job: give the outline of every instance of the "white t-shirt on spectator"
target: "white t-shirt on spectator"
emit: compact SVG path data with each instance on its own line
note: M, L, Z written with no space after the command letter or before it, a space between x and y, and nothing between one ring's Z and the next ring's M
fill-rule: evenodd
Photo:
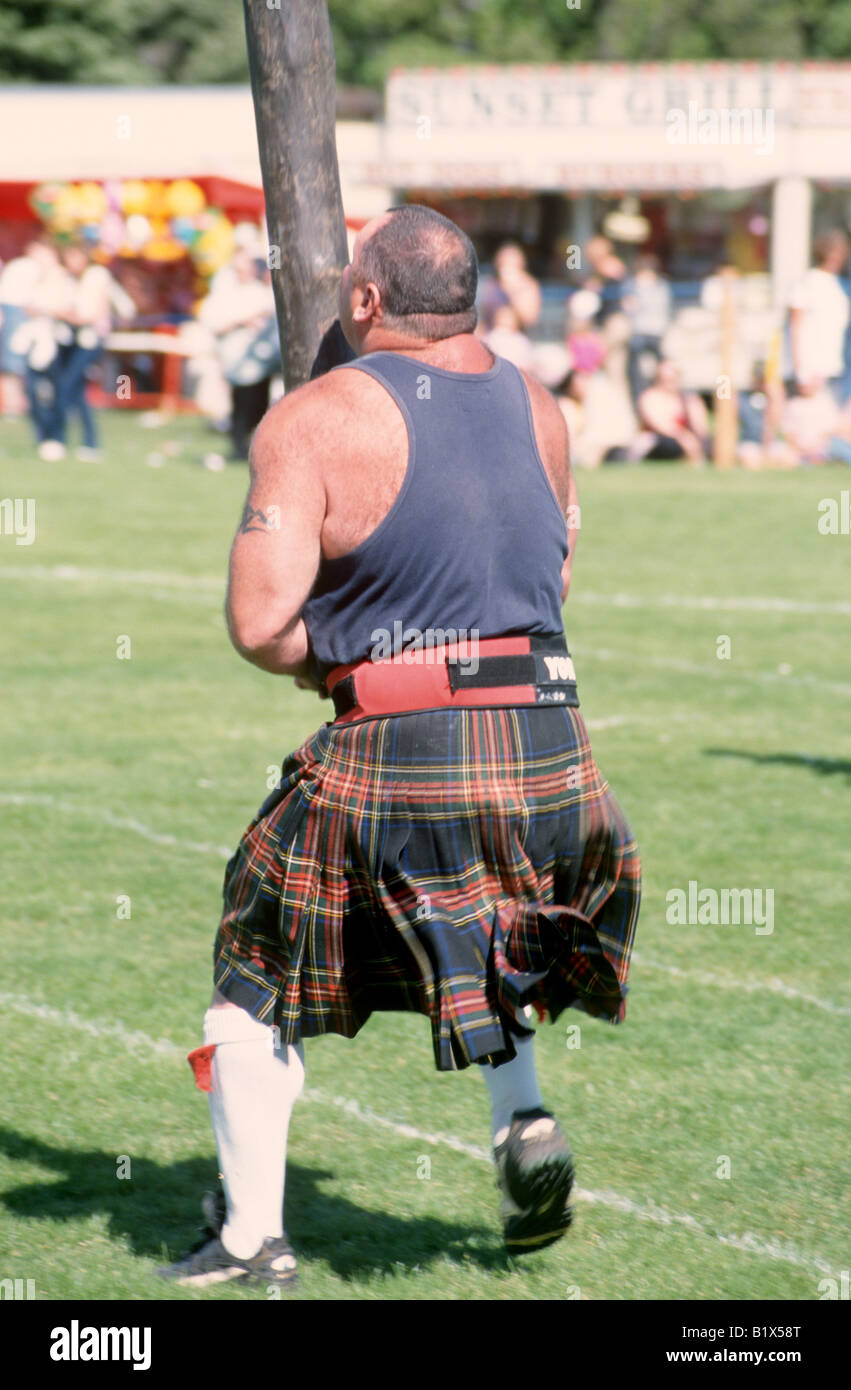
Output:
M121 318L128 319L133 318L137 310L134 302L104 266L96 263L88 266L76 282L73 293L74 307L83 324L90 327L100 340L105 339L110 330L113 311Z
M845 334L849 318L849 302L838 277L833 273L813 267L804 276L790 298L790 308L804 311L799 328L799 376L803 381L819 377L828 379L841 375L844 368L843 350Z

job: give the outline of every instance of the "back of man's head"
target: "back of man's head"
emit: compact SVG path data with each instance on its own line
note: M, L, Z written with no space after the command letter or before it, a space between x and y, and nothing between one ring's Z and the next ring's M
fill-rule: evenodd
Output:
M816 265L820 267L828 264L834 269L841 269L849 255L849 242L844 232L836 227L821 233L814 241L814 257Z
M453 222L428 207L413 204L390 209L390 217L372 233L360 248L358 259L352 269L356 285L376 284L380 292L385 325L403 334L437 340L461 333L473 332L477 319L475 304L478 275L476 254L470 239Z

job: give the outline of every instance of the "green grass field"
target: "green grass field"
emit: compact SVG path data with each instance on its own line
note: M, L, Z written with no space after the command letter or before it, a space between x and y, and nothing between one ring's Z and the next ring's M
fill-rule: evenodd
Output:
M760 476L652 466L579 476L582 528L566 625L597 758L628 814L642 849L646 884L625 1026L615 1029L574 1012L538 1032L541 1082L576 1151L580 1193L569 1238L520 1262L501 1248L484 1086L475 1074L437 1075L425 1018L376 1016L356 1040L318 1038L307 1046L307 1094L292 1124L286 1222L301 1264L296 1300L822 1299L848 1263L844 1126L848 1015L846 986L850 753L849 536L820 534L818 504L851 484L842 468ZM205 1097L195 1089L184 1054L200 1042L225 858L266 793L268 771L328 716L328 705L241 662L228 644L221 611L227 552L244 493L246 472L206 473L197 460L212 443L192 419L151 431L119 415L104 418L106 463L36 463L24 426L0 421L0 498L35 498L36 534L31 546L0 534L2 582L2 1099L0 1103L0 1278L32 1279L42 1299L263 1299L228 1285L199 1295L161 1284L153 1270L197 1238L198 1200L217 1172ZM692 880L701 886L773 889L773 927L669 924L666 894ZM184 445L160 468L145 465L166 439ZM120 638L130 638L131 659L117 658ZM578 1022L582 1046L566 1046Z

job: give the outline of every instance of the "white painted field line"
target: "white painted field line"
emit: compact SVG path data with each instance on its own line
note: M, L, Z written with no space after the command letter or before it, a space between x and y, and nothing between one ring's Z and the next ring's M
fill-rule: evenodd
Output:
M592 648L570 642L571 653L576 657L607 662L627 664L633 669L640 671L643 667L726 682L741 681L753 683L783 683L794 686L803 684L844 696L851 695L851 684L826 681L805 671L800 673L793 669L789 673L746 671L737 669L732 662L722 661L713 666L634 654L625 649L618 651L600 648Z
M96 820L113 828L128 831L138 835L152 843L167 847L187 850L194 853L213 854L220 858L229 859L233 853L232 849L214 844L183 839L170 833L157 832L150 827L134 819L116 816L107 809L89 806L83 803L66 802L48 795L0 793L0 806L41 806L60 813Z
M697 1235L750 1254L836 1277L836 1272L826 1259L802 1253L791 1243L746 1232L742 1235L724 1233L686 1213L672 1212L651 1201L643 1204L610 1191L595 1191L579 1188L574 1193L577 1200L592 1205L600 1205L658 1226L679 1226ZM103 1024L81 1018L72 1011L61 1011L23 995L0 992L0 1007L63 1028L83 1031L92 1036L116 1039L134 1053L139 1046L148 1047L158 1055L184 1059L186 1051L168 1039L155 1039L142 1032L126 1029L122 1023ZM310 1102L333 1107L359 1122L391 1131L401 1137L436 1146L447 1147L475 1161L490 1164L492 1160L487 1148L468 1144L455 1136L424 1131L381 1115L353 1099L329 1095L313 1088L306 1088L302 1098Z
M737 596L720 597L699 595L666 594L654 596L618 593L604 594L579 588L571 594L568 602L630 609L653 608L679 608L687 610L726 611L744 611L851 616L851 603L843 601L809 601L779 597Z
M775 977L764 979L738 979L734 977L703 970L688 970L649 958L638 952L632 952L632 963L646 969L657 970L672 976L710 987L749 993L772 994L811 1005L825 1012L844 1017L851 1017L851 1008L828 1001L798 990Z
M181 839L171 834L159 833L135 820L118 817L103 809L59 800L47 795L12 794L0 793L0 805L43 806L61 813L99 820L112 827L138 834L149 841L170 848L185 849L196 853L212 854L221 859L229 859L234 852L227 847ZM851 1016L851 1008L833 1003L795 989L777 978L743 980L706 971L689 971L644 956L634 951L632 961L642 967L667 973L675 977L714 987L749 993L772 993L795 1001L810 1004L826 1012L841 1016Z
M85 1032L93 1037L117 1040L131 1052L136 1052L139 1048L152 1050L159 1055L185 1059L186 1051L170 1040L162 1038L156 1039L145 1033L128 1029L121 1022L103 1023L82 1018L72 1010L58 1010L45 1003L40 1003L24 995L0 991L0 1008L38 1019L57 1027Z
M649 596L622 593L606 594L578 588L570 596L569 603L633 609L646 608L678 608L686 610L774 612L807 615L813 614L851 616L851 603L844 601L812 601L776 596L719 596L668 594ZM51 565L7 565L0 568L0 578L39 580L49 582L98 582L188 590L202 590L218 594L224 592L224 575L187 575L179 572L145 571L87 567L70 564Z
M8 565L0 567L0 578L11 579L31 579L46 582L63 583L84 582L134 585L141 587L157 587L190 591L197 590L224 595L225 586L224 573L220 576L205 575L193 576L176 572L140 571L84 567L70 564L49 566L39 565Z

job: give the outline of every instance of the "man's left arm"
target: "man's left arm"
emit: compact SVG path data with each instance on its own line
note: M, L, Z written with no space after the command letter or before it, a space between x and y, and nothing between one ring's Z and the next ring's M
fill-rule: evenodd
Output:
M564 415L551 394L530 372L520 372L527 386L532 412L535 438L539 454L565 519L567 537L568 553L561 571L562 603L567 598L576 543L580 526L580 515L575 478L570 459L570 440Z
M271 673L310 677L313 672L308 634L301 612L317 576L320 560L320 537L326 509L325 489L310 445L315 386L308 385L273 407L258 427L251 447L250 466L251 479L242 517L231 549L226 615L231 640L244 659Z

